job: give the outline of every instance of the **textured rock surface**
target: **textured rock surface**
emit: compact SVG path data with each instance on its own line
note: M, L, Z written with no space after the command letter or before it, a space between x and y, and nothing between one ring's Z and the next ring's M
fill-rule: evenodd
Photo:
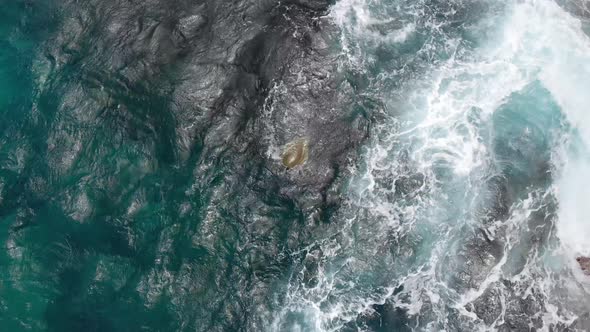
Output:
M590 275L590 258L586 257L579 257L576 259L582 270L585 274Z

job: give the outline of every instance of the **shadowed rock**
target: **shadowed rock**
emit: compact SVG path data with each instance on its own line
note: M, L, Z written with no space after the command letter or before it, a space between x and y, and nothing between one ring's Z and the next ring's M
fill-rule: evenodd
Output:
M580 266L582 270L586 275L590 275L590 258L581 256L582 257L577 257L576 260Z

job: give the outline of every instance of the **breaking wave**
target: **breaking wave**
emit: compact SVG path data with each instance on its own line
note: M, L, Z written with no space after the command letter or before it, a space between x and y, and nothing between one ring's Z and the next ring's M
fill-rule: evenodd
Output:
M583 202L588 196L590 126L586 115L590 102L586 87L590 85L590 42L581 17L554 2L538 0L515 1L387 2L343 0L332 7L331 17L342 29L343 65L367 85L363 92L378 101L370 111L379 119L359 165L354 168L346 207L338 214L339 222L329 235L316 240L301 252L302 266L292 277L286 309L276 318L274 328L326 331L345 330L487 330L558 330L588 327L588 287L574 259L590 251L590 211Z

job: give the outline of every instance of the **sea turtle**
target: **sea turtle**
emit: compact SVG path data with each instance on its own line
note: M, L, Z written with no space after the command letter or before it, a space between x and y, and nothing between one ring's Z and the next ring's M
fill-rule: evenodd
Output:
M282 163L287 169L291 169L306 162L308 157L308 143L306 139L297 139L287 144L284 149L282 155Z

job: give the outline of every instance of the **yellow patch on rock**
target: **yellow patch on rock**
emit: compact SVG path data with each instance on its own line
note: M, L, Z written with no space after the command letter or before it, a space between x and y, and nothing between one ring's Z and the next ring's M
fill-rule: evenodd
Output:
M282 158L282 162L284 166L288 169L290 169L303 164L307 161L308 155L308 143L306 139L298 139L287 144L283 151Z

